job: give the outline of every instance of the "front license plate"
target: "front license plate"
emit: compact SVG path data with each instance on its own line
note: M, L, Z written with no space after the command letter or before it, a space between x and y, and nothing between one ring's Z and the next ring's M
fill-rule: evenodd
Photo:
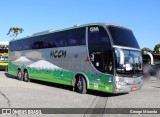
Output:
M133 91L137 90L137 88L138 87L134 86L132 87L131 88L132 92Z

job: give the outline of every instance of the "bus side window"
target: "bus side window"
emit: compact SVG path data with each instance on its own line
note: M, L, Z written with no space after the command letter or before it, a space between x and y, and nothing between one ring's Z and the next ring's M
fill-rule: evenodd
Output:
M66 32L68 36L67 38L68 46L74 46L85 45L85 28L79 28L77 29L71 30Z
M59 47L63 47L65 44L64 39L63 41L62 39L58 41L58 45Z
M70 38L72 39L69 39L68 45L71 46L75 46L77 42L74 38Z
M82 46L83 45L87 44L86 43L85 39L81 39Z

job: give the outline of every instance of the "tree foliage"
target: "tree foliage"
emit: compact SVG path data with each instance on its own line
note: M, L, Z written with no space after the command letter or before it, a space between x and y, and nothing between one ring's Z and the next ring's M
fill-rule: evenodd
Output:
M142 52L145 51L151 52L152 54L152 50L146 47L145 46L142 50Z
M160 44L156 44L158 45L155 45L154 50L155 55L156 54L160 54Z
M18 34L23 32L24 31L23 28L13 27L11 27L8 32L7 35L10 35L10 37L14 37L12 36L17 37Z

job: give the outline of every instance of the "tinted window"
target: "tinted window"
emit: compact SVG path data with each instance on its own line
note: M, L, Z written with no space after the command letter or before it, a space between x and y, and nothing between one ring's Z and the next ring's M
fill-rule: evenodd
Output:
M17 40L17 41L10 42L9 45L9 50L13 51L13 50L17 51L22 49L23 45L22 46L22 41L21 40Z
M136 39L133 34L132 31L127 29L115 27L109 26L108 28L112 37L114 45L124 46L128 47L139 48L139 46Z
M36 37L33 37L32 40L29 41L30 45L31 43L31 48L34 49L38 49L49 48L54 47L53 43L52 42L52 37L48 34L49 35L44 35Z
M76 29L67 31L66 33L68 33L65 35L68 35L67 42L68 46L74 46L81 45L85 45L86 41L85 40L85 28L78 28Z
M88 37L89 35L88 42L88 43L90 47L90 49L93 49L96 50L94 49L99 50L107 50L111 48L111 43L108 35L106 31L103 27L95 26L95 27L93 26L91 27L89 27L89 33Z
M113 58L111 47L111 43L107 32L103 27L99 26L90 26L92 27L88 27L88 48L89 52L90 60L91 61L93 66L99 71L103 73L111 73L112 75L113 71L112 69L111 71L113 60L112 62Z
M37 49L49 48L62 47L70 46L85 45L85 26L84 28L80 28L74 29L58 32L53 33L39 36L32 37L20 40L10 42L10 46L9 49L13 51L13 50L18 51L22 50Z

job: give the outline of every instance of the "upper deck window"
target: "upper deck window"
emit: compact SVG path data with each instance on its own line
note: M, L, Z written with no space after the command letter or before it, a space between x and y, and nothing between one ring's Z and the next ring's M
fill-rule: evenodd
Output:
M26 39L17 40L10 42L10 48L9 46L10 51L19 51L24 50L41 49L52 48L61 47L78 46L84 45L86 44L85 37L85 32L86 28L84 27L80 27L82 28L78 28L67 30L61 31L48 34L25 38Z

